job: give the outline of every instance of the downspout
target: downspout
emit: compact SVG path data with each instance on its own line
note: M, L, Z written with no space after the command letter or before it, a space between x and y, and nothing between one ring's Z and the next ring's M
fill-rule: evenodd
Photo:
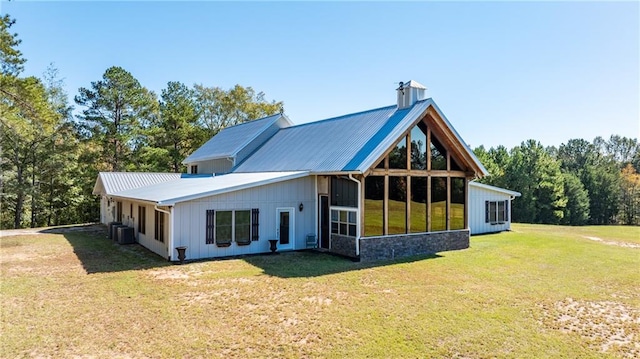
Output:
M361 182L358 180L354 178L352 173L349 173L349 177L348 178L356 183L357 183L358 193L358 197L357 195L358 200L357 221L357 228L355 246L356 244L356 256L360 256L360 244L359 244L361 229L361 218L360 213L361 209L359 208L361 195Z
M169 226L168 230L169 234L168 243L168 260L171 261L171 259L173 252L173 231L172 233L173 227L173 211L169 211L159 208L157 204L155 206L154 204L154 209L160 212L165 213L169 215Z

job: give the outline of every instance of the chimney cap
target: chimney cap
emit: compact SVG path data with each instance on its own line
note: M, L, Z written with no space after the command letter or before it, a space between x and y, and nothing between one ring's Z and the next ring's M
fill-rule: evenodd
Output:
M409 87L421 89L428 89L423 85L414 80L411 80L405 83L401 82L400 83L402 88L407 88Z

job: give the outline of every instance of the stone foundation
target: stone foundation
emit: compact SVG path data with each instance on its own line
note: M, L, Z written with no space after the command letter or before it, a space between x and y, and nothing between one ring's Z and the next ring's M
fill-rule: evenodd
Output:
M331 234L331 242L330 251L337 254L350 257L357 258L356 253L356 239L353 237L344 236L335 234Z
M360 260L364 262L367 261L386 260L417 255L431 254L444 251L464 249L469 247L469 230L460 230L458 231L439 232L373 237L365 237L360 239ZM350 256L355 256L355 246L352 253Z

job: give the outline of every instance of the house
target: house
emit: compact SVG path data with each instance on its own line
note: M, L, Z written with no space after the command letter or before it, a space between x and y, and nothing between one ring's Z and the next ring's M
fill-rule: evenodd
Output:
M469 212L469 227L471 235L506 231L510 230L511 218L511 203L514 198L521 196L521 193L473 181L469 183L469 206L471 210Z
M469 244L469 182L488 173L431 98L426 98L424 86L410 80L396 89L397 104L302 125L294 125L283 113L224 129L184 160L188 173L165 178L157 174L137 182L128 176L145 176L141 174L100 173L93 192L102 196L103 223L121 222L134 228L137 242L171 261L177 258L177 247L186 247L187 260L270 252L270 239L277 243L277 251L296 250L313 247L366 261L467 248Z

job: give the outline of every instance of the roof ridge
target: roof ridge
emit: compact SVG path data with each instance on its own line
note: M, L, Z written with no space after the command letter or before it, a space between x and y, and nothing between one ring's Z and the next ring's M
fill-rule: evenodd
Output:
M304 126L313 125L326 122L344 119L344 118L353 116L362 115L368 113L397 107L397 105L391 105L378 108L362 111L352 113L330 118L318 120L316 121L299 124L284 128L280 129L282 130L291 129Z

